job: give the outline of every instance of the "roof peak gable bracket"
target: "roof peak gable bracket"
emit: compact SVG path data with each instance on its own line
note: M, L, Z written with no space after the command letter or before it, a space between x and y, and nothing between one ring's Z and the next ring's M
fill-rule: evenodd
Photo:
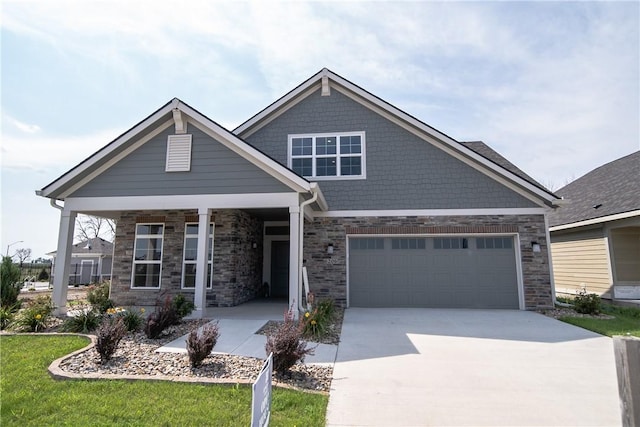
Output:
M175 126L175 134L187 134L187 122L182 111L177 108L172 109L173 114L173 118Z
M322 75L321 84L321 96L330 96L330 92L329 79L326 73Z

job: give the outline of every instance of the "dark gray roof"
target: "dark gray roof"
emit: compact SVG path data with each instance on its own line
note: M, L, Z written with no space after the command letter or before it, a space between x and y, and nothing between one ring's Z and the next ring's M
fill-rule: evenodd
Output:
M505 169L535 186L548 192L550 191L534 179L491 148L482 141L467 141L465 142L459 142L463 145L489 160Z
M72 254L83 254L106 255L112 255L113 251L113 243L101 238L95 238L87 240L74 244L72 247ZM56 255L57 251L53 251L48 253L48 255Z
M550 226L554 226L572 223L631 211L640 209L640 151L633 153L599 167L570 183L555 192L569 201L566 205L562 206L549 215Z

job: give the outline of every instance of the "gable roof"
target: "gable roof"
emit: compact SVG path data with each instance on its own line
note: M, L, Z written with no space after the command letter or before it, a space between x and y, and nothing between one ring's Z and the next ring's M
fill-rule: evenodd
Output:
M638 151L603 165L595 169L558 190L557 193L568 200L567 204L549 215L550 226L557 226L600 218L605 222L609 216L640 211L640 151Z
M534 179L490 147L482 141L465 141L460 143L463 145L496 164L534 185L546 191L550 191L548 189Z
M532 200L542 205L552 206L560 198L531 178L527 179L511 170L443 133L329 70L324 68L301 84L236 128L233 132L244 138L249 136L308 96L320 89L326 94L334 89L374 111L455 157Z
M112 255L113 251L113 243L98 237L82 241L73 245L71 251L72 255L90 254L95 255ZM45 255L55 256L57 253L57 251L53 251L48 253Z
M96 152L35 194L53 199L63 200L78 188L85 184L155 135L158 131L174 125L174 116L176 112L184 113L188 121L227 147L274 177L287 186L298 192L311 192L312 185L309 181L295 173L267 155L244 141L234 134L177 98L174 98L143 120Z

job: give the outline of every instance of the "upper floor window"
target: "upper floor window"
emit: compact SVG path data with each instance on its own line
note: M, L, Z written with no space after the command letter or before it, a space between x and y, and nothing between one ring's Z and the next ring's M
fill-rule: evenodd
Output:
M288 166L295 172L304 177L318 179L332 179L339 178L344 179L365 178L365 132L348 132L341 133L298 135L289 135L288 148Z

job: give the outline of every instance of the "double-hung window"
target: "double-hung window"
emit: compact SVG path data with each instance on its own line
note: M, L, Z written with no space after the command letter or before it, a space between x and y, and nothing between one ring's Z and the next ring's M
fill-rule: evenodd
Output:
M342 133L312 134L306 135L289 135L288 148L288 166L295 172L304 177L320 179L344 179L365 178L365 132L344 132Z
M159 288L161 281L162 260L163 238L164 224L136 224L136 229L134 249L132 284L132 288Z
M185 226L185 231L182 282L182 288L191 289L195 288L196 269L198 238L198 231L199 227L198 223L187 223ZM213 242L214 224L209 224L209 235L207 247L208 249L207 279L206 286L208 290L212 287L213 268Z

